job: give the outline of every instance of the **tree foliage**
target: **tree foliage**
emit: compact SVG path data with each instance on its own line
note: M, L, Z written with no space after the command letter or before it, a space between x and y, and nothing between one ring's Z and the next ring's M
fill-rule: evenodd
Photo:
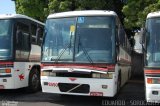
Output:
M145 20L148 13L155 11L158 11L160 8L160 0L128 0L126 5L124 6L122 10L125 16L124 23L126 28L132 29L136 29L142 27L142 25L144 25Z
M112 10L116 12L120 17L121 20L123 20L123 15L121 10L122 10L124 4L123 0L49 0L48 9L49 13L52 13L66 11L81 10Z
M48 15L52 13L68 11L79 10L94 10L92 9L99 10L112 10L116 12L117 12L118 15L122 16L122 17L119 18L123 20L123 15L121 11L123 6L123 0L16 0L16 12L22 14L24 14L39 20L42 21L44 21Z
M77 10L94 10L92 9L99 10L112 10L116 12L119 16L123 24L123 18L124 20L125 27L130 29L137 28L141 27L145 20L146 16L149 12L156 11L160 9L160 0L16 0L16 12L22 14L24 14L39 20L42 21L44 21L48 15L52 13L68 11ZM124 7L124 1L127 1L126 5ZM125 19L124 17L125 14Z
M139 21L137 22L138 18L143 16L142 13L143 12L139 13L139 10L144 10L144 7L149 3L153 4L154 3L153 1L155 0L146 0L144 5L142 0L16 0L16 12L22 14L24 14L39 20L42 21L44 21L48 15L53 13L60 12L70 11L77 10L110 10L115 11L118 15L123 25L123 22L124 16L122 12L122 7L124 12L126 16L125 21L125 23L128 28L138 26L140 25ZM130 35L132 35L130 31L131 30L127 30L127 34ZM128 1L128 3L123 9L124 4L127 1ZM149 7L152 8L152 7L153 6ZM148 9L145 10L148 11ZM138 3L136 2L138 1ZM143 5L145 6L142 6Z
M16 13L23 14L24 14L28 16L32 17L38 20L42 21L47 17L45 16L49 14L45 13L46 12L45 9L48 8L48 5L47 5L45 0L17 0L15 1L16 7Z

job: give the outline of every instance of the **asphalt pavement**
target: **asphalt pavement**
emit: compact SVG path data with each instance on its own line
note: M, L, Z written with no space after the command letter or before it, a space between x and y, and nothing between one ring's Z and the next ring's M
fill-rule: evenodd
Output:
M46 93L43 93L40 91L36 93L29 94L25 92L24 93L24 89L12 90L1 90L0 93L0 106L151 106L157 106L156 105L158 106L158 104L152 104L146 103L145 99L144 88L144 81L142 80L135 80L135 79L127 82L121 89L121 90L117 96L113 98L95 97L78 96L62 95Z

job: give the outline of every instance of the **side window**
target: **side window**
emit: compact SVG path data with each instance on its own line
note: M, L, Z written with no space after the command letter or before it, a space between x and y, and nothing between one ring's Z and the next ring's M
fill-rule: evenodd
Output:
M41 45L43 38L43 27L38 27L36 32L37 36L37 44L40 45Z
M36 44L36 36L37 26L35 24L31 24L31 34L32 38L31 36L31 42L34 44Z
M122 27L120 27L119 35L120 39L120 43L124 48L125 44L123 43L125 43L125 39L124 30L123 31Z
M21 60L24 59L22 60L26 59L24 60L28 59L29 53L31 48L31 44L30 35L29 26L26 24L19 22L16 24L16 59L19 59Z
M21 50L26 51L30 50L30 39L29 26L22 23L18 23L17 26L16 36L17 40L17 49Z

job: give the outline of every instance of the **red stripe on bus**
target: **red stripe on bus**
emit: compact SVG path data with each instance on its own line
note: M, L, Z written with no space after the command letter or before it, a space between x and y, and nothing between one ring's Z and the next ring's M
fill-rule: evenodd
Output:
M82 65L68 64L41 64L41 68L49 66L53 66L57 68L80 68L91 69L103 71L113 71L114 73L115 69L115 65L101 65L97 66L96 64L96 66L88 65ZM103 67L105 68L100 68Z
M11 65L9 64L13 64L13 62L0 62L1 66L2 65L6 64L4 65L8 64Z
M160 74L160 70L145 70L144 73L147 74Z

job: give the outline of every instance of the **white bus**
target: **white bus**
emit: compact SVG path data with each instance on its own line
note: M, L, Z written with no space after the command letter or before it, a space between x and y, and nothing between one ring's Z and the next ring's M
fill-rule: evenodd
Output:
M0 89L16 89L25 87L28 88L29 93L30 92L34 92L38 90L40 86L40 64L41 50L41 46L43 34L44 24L36 20L24 15L16 14L3 14L5 15L0 15Z
M76 11L57 13L49 15L46 22L45 29L45 35L42 46L41 76L42 91L45 92L61 94L77 95L92 96L100 96L111 97L115 96L118 91L130 77L131 68L130 64L131 62L131 58L129 53L130 49L130 45L126 35L116 13L112 11L94 10Z
M143 35L143 41L144 59L144 67L145 85L145 95L147 102L159 102L160 104L160 34L160 12L152 12L154 13L149 13L147 16L146 24L145 29Z

